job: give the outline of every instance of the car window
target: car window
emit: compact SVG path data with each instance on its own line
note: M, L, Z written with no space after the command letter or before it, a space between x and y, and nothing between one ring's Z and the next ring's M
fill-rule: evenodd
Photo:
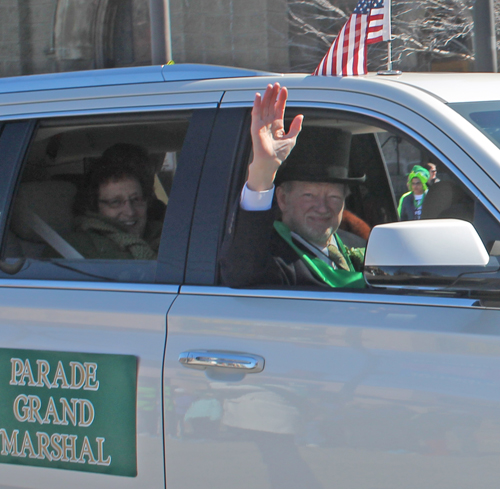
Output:
M180 156L192 115L190 111L162 115L51 119L39 122L23 165L10 209L8 230L3 244L2 255L5 270L15 269L17 278L34 278L152 282L155 278L158 254L166 212L169 205ZM173 233L173 229L167 229L166 233Z
M486 102L470 102L450 104L450 106L480 130L498 146L500 146L500 103L497 101L488 101Z
M402 198L410 192L409 177L412 171L421 171L425 178L429 178L426 183L422 208L413 218L429 219L454 218L465 220L473 223L487 247L491 247L492 241L500 237L500 229L491 215L487 218L490 223L489 230L484 229L482 222L488 213L469 186L460 179L457 170L449 163L437 156L437 151L429 147L424 147L410 136L395 128L370 119L348 114L336 113L334 119L331 113L314 111L309 117L319 126L328 125L345 129L352 133L350 161L350 171L354 174L367 174L365 183L352 190L346 201L346 209L352 212L365 221L371 228L376 225L405 219L401 214L400 203ZM340 229L348 224L343 222Z
M454 218L474 222L475 215L481 205L470 190L457 177L451 169L431 152L414 141L397 133L389 131L383 131L375 134L385 163L398 208L398 220ZM417 174L422 175L424 184L421 189L423 198L421 206L413 207L414 214L405 214L402 209L402 203L410 197L414 199L412 184L415 180Z
M296 114L304 114L304 127L341 129L352 134L349 167L351 175L366 175L365 182L351 188L345 203L344 215L338 231L343 243L349 247L365 247L371 231L375 225L411 219L426 219L453 218L472 222L489 252L495 240L500 239L500 226L475 195L472 186L468 186L452 164L437 156L440 152L430 146L425 147L400 129L370 118L345 112L319 109L293 109L288 109L286 119L289 124ZM423 199L416 198L409 183L412 172L422 172L426 181L436 177L435 181L423 186ZM246 168L253 155L249 155L239 171L237 188L241 190L246 179ZM411 217L402 213L402 203L408 195L411 199ZM230 220L226 229L230 229L234 221L234 215L229 211ZM281 217L275 201L276 219Z

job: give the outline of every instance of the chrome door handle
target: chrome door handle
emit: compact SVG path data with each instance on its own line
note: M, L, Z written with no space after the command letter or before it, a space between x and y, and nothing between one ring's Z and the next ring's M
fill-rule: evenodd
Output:
M187 367L199 369L205 369L211 367L218 367L230 369L236 369L245 373L256 373L261 372L264 368L265 361L263 357L252 354L228 351L206 350L200 350L196 351L188 351L184 352L179 355L179 362L183 365Z

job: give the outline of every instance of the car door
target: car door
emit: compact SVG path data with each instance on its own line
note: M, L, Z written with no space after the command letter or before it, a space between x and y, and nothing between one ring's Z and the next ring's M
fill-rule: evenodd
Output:
M415 288L314 291L264 286L250 289L233 289L220 285L217 272L217 255L231 211L243 184L249 156L248 123L230 123L239 111L249 110L253 95L237 92L226 94L227 108L221 110L201 183L186 274L187 281L168 314L168 338L165 366L165 383L172 385L176 419L175 430L166 433L167 482L170 489L204 484L217 487L310 488L433 488L481 486L495 488L500 474L498 467L500 418L499 413L500 332L498 304L479 291L423 290ZM474 224L485 241L489 232L497 239L500 214L491 202L498 202L498 189L457 143L425 117L391 100L346 92L290 89L289 118L299 111L323 126L340 120L354 128L360 121L377 127L373 137L382 146L377 134L388 131L437 156L450 179L466 187L477 208ZM385 165L388 191L387 208L394 217L397 194L382 150L376 159Z
M1 365L0 436L0 488L101 487L165 488L163 432L164 423L171 423L173 408L170 390L162 381L166 333L166 315L177 295L183 279L187 247L198 182L217 104L205 102L202 108L178 96L176 102L182 107L162 108L141 112L140 94L135 93L134 110L106 110L107 101L102 98L90 115L80 111L71 114L72 105L68 101L66 109L34 120L5 122L0 135L1 163L0 204L3 244L0 265L0 361ZM162 235L157 259L85 259L66 254L67 246L58 247L56 241L63 241L75 200L71 189L83 184L86 173L100 161L101 151L112 144L143 145L148 155L148 162L155 166L155 199L164 213ZM45 224L42 230L25 217L29 214Z

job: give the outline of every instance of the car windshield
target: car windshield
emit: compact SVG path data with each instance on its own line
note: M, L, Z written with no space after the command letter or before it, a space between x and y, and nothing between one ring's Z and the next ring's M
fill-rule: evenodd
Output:
M450 107L459 113L485 134L500 148L500 101L488 101L486 102L473 102L450 104Z

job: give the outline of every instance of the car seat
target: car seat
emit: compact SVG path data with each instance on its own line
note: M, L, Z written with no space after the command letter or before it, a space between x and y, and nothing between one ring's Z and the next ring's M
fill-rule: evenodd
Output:
M48 244L51 240L60 238L64 242L61 237L71 233L74 228L74 218L72 210L77 190L72 182L51 180L53 181L27 182L21 183L16 198L12 214L10 230L6 250L6 257L16 257L16 254L22 253L21 257L32 258L40 258Z
M436 183L430 187L422 205L422 212L421 219L429 219L450 218L461 219L467 221L472 222L474 217L474 201L466 192L466 191L457 184L451 181L442 181Z

